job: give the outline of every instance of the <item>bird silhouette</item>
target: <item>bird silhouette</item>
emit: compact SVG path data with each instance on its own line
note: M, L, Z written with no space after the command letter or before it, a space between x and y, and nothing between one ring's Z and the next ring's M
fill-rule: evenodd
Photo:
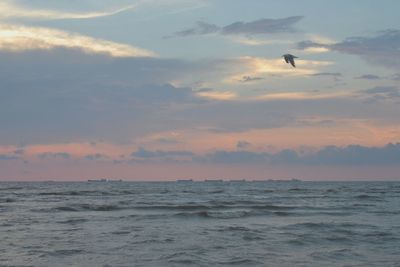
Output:
M299 58L295 56L290 54L286 54L282 56L285 59L286 63L290 63L293 67L296 67L295 63L294 58Z

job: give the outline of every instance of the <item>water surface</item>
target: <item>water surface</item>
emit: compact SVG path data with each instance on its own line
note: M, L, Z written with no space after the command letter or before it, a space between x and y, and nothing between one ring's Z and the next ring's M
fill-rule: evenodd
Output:
M207 183L203 182L183 183L168 182L152 183L118 182L92 183L4 183L0 184L0 266L281 266L400 266L400 183L392 182L239 182Z

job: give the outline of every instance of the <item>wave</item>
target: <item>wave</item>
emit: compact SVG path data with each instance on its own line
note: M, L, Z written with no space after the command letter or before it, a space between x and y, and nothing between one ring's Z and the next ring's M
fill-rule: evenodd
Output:
M248 259L240 257L235 257L227 261L221 261L217 262L218 264L225 265L230 265L249 266L259 266L260 264L264 266L265 262L257 261L253 259Z
M383 198L379 196L375 196L366 194L362 194L358 195L354 198L362 200L367 200L382 201L383 199Z
M55 250L55 251L48 254L51 254L53 256L71 256L77 254L84 254L85 251L81 249L63 249L61 250Z
M353 228L357 229L364 228L373 228L377 227L369 224L354 223L350 223L344 222L346 223L322 222L306 222L302 223L297 223L288 225L282 228L287 229L332 229L349 228Z
M290 206L282 205L260 204L254 204L254 202L250 202L254 205L243 205L235 203L231 203L228 206L227 202L221 202L219 205L217 201L212 204L210 203L207 204L184 204L178 205L174 204L168 205L134 205L131 207L132 209L147 210L183 210L187 211L206 210L223 210L240 209L263 210L277 211L286 210L292 210L302 208L311 208L313 207L301 206Z
M62 206L51 209L50 212L56 210L54 211L68 212L72 212L91 211L115 211L120 210L123 208L115 205L103 205L83 204L74 204L76 205L66 206Z
M88 219L80 218L70 218L72 219L69 219L62 221L57 222L60 224L75 224L84 223L88 221Z
M0 198L0 203L10 203L17 202L17 200L12 198Z
M241 218L248 217L251 213L251 211L234 211L230 212L204 211L197 211L199 212L195 212L189 213L191 212L179 213L175 214L175 216L180 217L191 217L189 218L198 217L206 218L225 219Z
M12 187L8 187L0 188L0 191L6 191L15 190L19 190L26 189L25 187L13 186Z
M117 195L114 193L106 191L90 190L80 190L78 191L65 191L45 192L41 192L37 194L40 196L98 196L113 195Z

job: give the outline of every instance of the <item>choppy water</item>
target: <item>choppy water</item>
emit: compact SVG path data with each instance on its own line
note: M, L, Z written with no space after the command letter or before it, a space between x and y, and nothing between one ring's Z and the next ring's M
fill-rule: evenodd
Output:
M0 266L252 266L400 266L400 183L379 182L335 183L319 182L171 183L122 183L0 183Z

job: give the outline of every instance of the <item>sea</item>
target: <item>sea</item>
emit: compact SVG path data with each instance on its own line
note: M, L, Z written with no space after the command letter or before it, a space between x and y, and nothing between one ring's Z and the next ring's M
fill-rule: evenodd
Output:
M400 182L347 182L263 181L153 182L0 182L0 266L216 266L364 266L400 266Z

